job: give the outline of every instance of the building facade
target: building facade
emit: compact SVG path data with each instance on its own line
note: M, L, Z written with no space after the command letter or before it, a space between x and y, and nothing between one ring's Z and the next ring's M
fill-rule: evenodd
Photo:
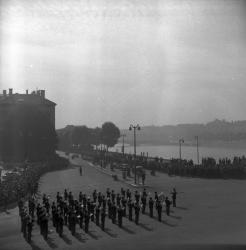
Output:
M45 90L39 90L28 93L28 90L25 94L13 93L13 89L9 89L8 94L5 89L0 96L0 159L4 161L23 161L32 158L32 160L37 160L45 157L40 154L51 153L49 147L47 149L47 144L54 135L55 127L55 103L45 98Z

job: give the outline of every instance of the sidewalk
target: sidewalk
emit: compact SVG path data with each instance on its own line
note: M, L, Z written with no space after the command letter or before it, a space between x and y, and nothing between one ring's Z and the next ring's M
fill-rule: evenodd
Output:
M99 165L95 165L89 161L83 160L84 161L88 163L88 164L96 169L101 172L107 175L112 176L113 179L115 174L117 177L117 181L119 181L126 184L136 188L143 188L148 187L150 186L146 185L141 184L143 183L135 184L134 180L134 176L133 173L131 177L129 177L127 176L125 180L123 177L122 171L118 169L114 169L114 171L111 171L108 165L106 168L103 168Z

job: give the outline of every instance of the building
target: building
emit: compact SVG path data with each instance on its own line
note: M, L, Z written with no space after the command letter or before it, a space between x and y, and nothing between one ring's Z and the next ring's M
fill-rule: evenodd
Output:
M0 159L8 161L21 161L26 159L24 158L34 158L33 160L39 157L42 150L44 151L42 140L46 140L48 142L53 134L51 131L55 131L55 103L45 98L45 90L39 90L28 93L28 89L25 94L13 93L13 89L9 89L8 94L5 89L0 96ZM32 141L35 139L35 143Z

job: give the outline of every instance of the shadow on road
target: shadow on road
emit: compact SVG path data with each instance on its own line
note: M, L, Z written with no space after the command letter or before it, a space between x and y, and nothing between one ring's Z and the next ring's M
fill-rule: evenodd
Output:
M111 230L107 228L105 228L104 232L110 236L110 237L117 238L118 234L112 233L112 230Z
M130 229L123 226L120 228L122 229L126 232L130 234L135 234L135 232L131 230Z
M89 231L88 234L89 236L96 240L98 240L100 237L92 233L93 232L95 231Z
M30 245L32 249L33 250L43 250L33 242L31 242Z
M176 227L177 226L166 221L161 221L162 223L168 226L172 227Z
M48 237L46 241L50 248L56 248L59 247L55 244L53 239Z
M83 239L81 234L77 233L75 233L74 237L79 241L83 243L87 242L86 241L86 239Z
M139 223L139 226L148 231L153 231L153 228L149 227L148 226L147 224Z
M179 219L179 220L183 218L180 216L170 215L170 217L175 219Z
M178 209L184 210L188 210L188 208L179 206L175 207Z
M66 244L71 245L72 245L72 241L68 238L67 237L67 236L63 234L61 238L63 239Z

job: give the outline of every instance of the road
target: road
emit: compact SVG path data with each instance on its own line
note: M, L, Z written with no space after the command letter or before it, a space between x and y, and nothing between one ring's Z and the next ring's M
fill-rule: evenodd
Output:
M156 218L152 219L145 215L140 215L140 225L136 225L126 219L123 220L123 230L106 219L106 231L102 232L95 224L91 224L90 229L90 233L86 235L83 230L78 230L78 235L74 238L66 228L64 232L65 237L60 239L53 230L49 235L49 239L46 243L39 233L37 225L35 224L33 235L33 244L27 244L20 234L20 223L16 209L10 210L8 214L4 213L0 213L0 249L72 249L135 249L139 248L144 249L161 249L165 244L167 249L211 249L211 247L216 245L217 249L229 249L229 246L240 249L246 246L245 228L246 222L245 210L246 204L246 197L243 192L246 186L246 182L237 180L205 180L197 178L192 178L170 177L164 174L158 173L157 176L153 176L147 175L146 181L148 185L148 191L152 195L155 191L167 194L170 192L171 188L175 186L178 192L177 208L172 208L171 216L167 217L163 212L163 223L158 222ZM99 171L86 162L81 159L72 159L73 166L67 170L52 172L45 175L41 178L39 190L41 194L45 193L50 195L52 200L55 196L57 191L63 192L65 188L77 195L81 191L89 194L95 189L104 193L107 187L120 191L120 187L135 189L127 184L113 180L112 177ZM78 167L73 165L83 165L83 176L80 177Z

